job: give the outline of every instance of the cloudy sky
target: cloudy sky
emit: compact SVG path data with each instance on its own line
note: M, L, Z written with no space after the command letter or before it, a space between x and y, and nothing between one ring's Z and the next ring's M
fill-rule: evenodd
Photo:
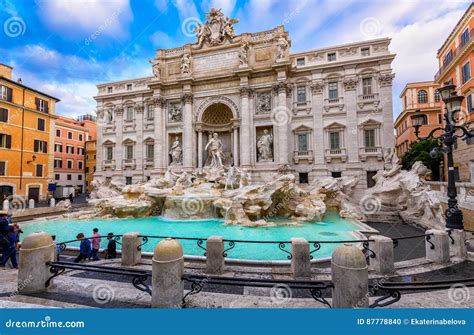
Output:
M62 100L58 105L58 113L73 116L95 112L95 103L92 97L97 93L95 84L104 82L151 75L151 69L147 59L152 58L157 48L170 48L195 41L183 23L199 19L204 22L206 12L212 7L222 8L225 15L241 20L235 27L237 33L267 30L283 23L290 34L293 52L382 37L392 37L391 51L397 54L393 66L396 77L394 87L394 115L398 115L400 111L399 95L406 82L432 80L437 70L436 52L471 2L464 0L227 0L208 0L200 1L178 0L0 0L0 21L4 29L0 33L0 62L14 66L14 79L21 77L24 84L58 97Z

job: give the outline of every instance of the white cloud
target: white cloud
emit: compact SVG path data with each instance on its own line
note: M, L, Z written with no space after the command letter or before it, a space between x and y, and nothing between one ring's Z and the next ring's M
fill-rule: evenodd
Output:
M192 17L199 18L200 16L195 5L193 1L187 0L174 0L173 3L176 8L178 11L179 16L181 20Z
M159 48L171 48L175 46L174 43L173 39L167 34L161 31L157 31L151 35L150 39L152 42L154 47Z
M236 2L236 0L207 0L202 2L202 9L207 12L212 8L222 9L223 14L227 16L231 15L235 8Z
M53 1L43 0L38 0L38 14L46 26L53 31L68 36L84 38L95 33L99 35L113 37L119 39L128 35L128 24L132 21L133 17L130 6L129 0L111 0L107 1L95 0L82 0L84 1L70 0Z

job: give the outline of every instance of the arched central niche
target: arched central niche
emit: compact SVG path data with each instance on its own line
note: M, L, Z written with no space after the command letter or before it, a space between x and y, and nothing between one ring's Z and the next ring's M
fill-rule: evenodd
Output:
M230 131L232 127L233 114L230 108L226 105L222 103L215 103L206 108L203 113L201 119L203 130L218 131Z

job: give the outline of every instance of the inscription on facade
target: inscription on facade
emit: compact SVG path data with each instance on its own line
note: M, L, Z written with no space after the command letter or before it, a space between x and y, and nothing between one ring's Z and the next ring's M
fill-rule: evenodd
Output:
M194 67L196 70L196 72L205 72L218 69L223 69L233 67L239 65L238 51L230 51L232 52L202 56L196 56L194 59Z

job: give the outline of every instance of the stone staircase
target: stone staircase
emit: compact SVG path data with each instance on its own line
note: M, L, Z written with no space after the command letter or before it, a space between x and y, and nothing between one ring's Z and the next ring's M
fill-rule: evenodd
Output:
M366 213L364 223L379 223L396 224L403 223L403 221L399 214L399 209L398 211L397 205L392 205L384 204L380 206L380 210L373 213Z

